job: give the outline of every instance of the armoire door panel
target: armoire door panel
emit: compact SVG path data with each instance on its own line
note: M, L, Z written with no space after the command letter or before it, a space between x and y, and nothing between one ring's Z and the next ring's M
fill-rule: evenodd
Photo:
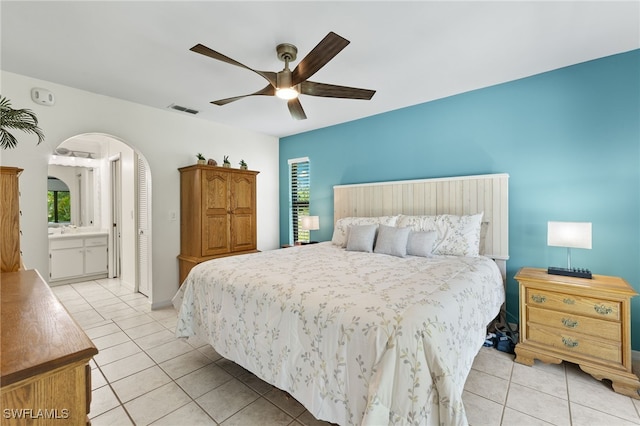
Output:
M205 214L218 214L227 213L229 209L228 176L229 175L213 171L209 171L203 174L203 207Z
M253 215L249 214L248 215L238 214L232 215L232 243L231 247L232 251L254 250L256 247L254 224L254 220Z
M207 256L226 253L230 251L229 241L230 237L229 228L229 216L225 214L223 215L205 216L203 226L202 255Z
M232 187L229 192L232 194L232 208L234 213L251 213L254 209L255 196L254 192L255 184L255 176L237 176L232 179L231 183Z

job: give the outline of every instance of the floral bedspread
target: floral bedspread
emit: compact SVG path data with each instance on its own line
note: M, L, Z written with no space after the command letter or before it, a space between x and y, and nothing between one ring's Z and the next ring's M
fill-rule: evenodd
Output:
M289 393L306 407L316 418L340 424L385 425L389 424L466 425L467 421L462 400L463 388L474 358L484 341L487 324L497 315L504 300L504 289L500 273L493 260L483 257L438 256L433 258L411 257L401 258L388 255L347 251L328 242L252 254L217 259L195 266L172 301L179 311L176 336L186 337L196 334L210 343L218 353L249 370L262 379Z

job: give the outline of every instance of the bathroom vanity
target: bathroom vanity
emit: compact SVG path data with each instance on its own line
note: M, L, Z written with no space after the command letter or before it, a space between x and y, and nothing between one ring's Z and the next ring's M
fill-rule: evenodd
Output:
M99 230L75 230L71 232L49 234L49 284L56 285L85 281L91 279L104 278L108 277L108 232Z

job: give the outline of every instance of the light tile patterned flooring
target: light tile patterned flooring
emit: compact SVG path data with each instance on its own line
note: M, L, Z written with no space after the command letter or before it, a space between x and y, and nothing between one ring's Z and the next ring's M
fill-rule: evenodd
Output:
M209 425L317 425L328 424L316 420L296 401L237 365L220 357L209 345L195 339L183 340L174 338L176 313L173 308L151 311L146 297L121 287L119 281L107 279L53 287L53 291L100 350L92 362L92 399L90 415L93 426L112 425L161 425L178 426ZM595 380L571 364L547 365L536 362L533 368L514 363L513 356L488 348L482 348L476 359L465 386L464 401L470 425L625 425L640 424L640 402L613 392L606 383Z

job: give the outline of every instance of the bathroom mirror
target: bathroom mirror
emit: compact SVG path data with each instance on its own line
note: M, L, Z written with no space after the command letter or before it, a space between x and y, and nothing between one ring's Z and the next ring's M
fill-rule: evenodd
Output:
M69 225L80 227L91 227L98 226L95 222L95 187L95 168L78 166L54 165L50 164L48 168L48 190L47 194L48 212L48 226L51 228Z

